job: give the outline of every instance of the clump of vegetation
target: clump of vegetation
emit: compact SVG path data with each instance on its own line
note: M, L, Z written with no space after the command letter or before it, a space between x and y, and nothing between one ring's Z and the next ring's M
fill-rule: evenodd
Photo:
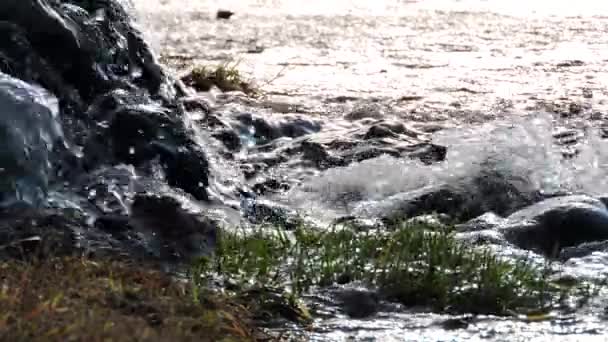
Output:
M209 91L213 86L217 86L221 90L225 92L232 91L240 91L248 95L253 95L257 93L251 82L245 81L242 75L237 68L236 65L223 64L216 67L203 66L195 67L186 75L181 79L185 84L199 91Z
M357 232L347 228L336 228L323 231L302 227L290 233L275 229L258 230L252 233L236 232L223 232L215 258L201 261L197 271L203 279L218 276L240 289L263 285L287 288L295 298L312 287L360 281L378 289L386 299L397 301L410 306L424 306L439 311L505 315L548 307L558 290L547 281L544 270L525 262L513 262L500 259L487 250L475 249L456 240L450 230L419 225L402 225L389 232Z
M41 262L28 262L12 261L0 262L0 340L5 341L242 341L255 340L255 331L249 324L251 315L241 306L217 294L206 291L197 291L196 301L190 286L176 282L160 272L147 270L140 265L135 266L113 261L95 261L78 258L56 258Z

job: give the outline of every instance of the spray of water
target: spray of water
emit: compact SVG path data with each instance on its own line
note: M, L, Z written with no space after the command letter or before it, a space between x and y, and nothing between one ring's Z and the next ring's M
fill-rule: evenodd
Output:
M2 146L0 153L0 201L2 205L8 205L15 201L21 201L38 205L46 196L51 166L50 154L54 144L59 141L63 141L63 136L58 116L58 103L56 98L41 88L34 86L0 73L0 107L2 111L0 117L0 142Z
M593 195L605 194L608 189L604 175L608 164L608 153L604 142L594 131L589 132L587 140L580 145L578 156L566 159L553 139L554 124L550 114L539 114L534 116L493 122L467 129L451 129L438 133L433 139L437 143L448 147L446 161L430 166L415 160L394 159L388 155L354 164L347 167L329 170L291 191L287 197L287 202L312 215L330 219L340 215L362 214L366 216L380 216L410 200L425 193L447 186L455 192L466 194L463 199L472 202L471 206L486 203L488 209L502 208L506 211L513 210L540 196L564 193L585 193ZM500 202L513 199L513 205L505 207Z

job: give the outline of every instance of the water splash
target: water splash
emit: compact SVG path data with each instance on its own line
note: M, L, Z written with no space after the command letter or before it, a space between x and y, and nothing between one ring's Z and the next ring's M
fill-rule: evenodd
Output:
M523 198L569 193L605 194L608 190L607 183L603 176L608 165L606 143L594 132L588 132L588 140L580 145L578 154L571 158L564 158L560 146L556 145L553 133L555 129L552 116L542 113L537 115L489 123L466 129L451 129L437 133L434 137L434 142L447 147L448 153L445 161L434 165L426 165L416 160L406 160L383 156L351 165L347 167L331 169L295 188L286 197L290 204L312 215L330 219L340 215L382 216L391 208L416 196L448 186L454 191L465 194L467 199L476 203L498 201L501 194L492 193L492 190L508 189Z
M56 142L63 142L63 135L58 116L58 102L56 98L42 88L28 84L4 74L0 73L0 107L2 111L0 118L0 141L3 147L0 153L0 206L8 205L17 201L38 205L45 199L50 176L51 165L50 154Z

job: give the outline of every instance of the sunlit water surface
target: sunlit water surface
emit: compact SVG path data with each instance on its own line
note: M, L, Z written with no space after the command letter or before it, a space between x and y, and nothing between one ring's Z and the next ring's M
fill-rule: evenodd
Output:
M352 212L363 214L392 196L442 182L463 182L478 170L481 163L491 157L503 173L523 177L532 190L582 192L592 194L608 194L608 184L604 179L608 158L601 131L607 107L608 59L605 53L608 40L608 2L588 0L570 1L499 0L479 1L318 1L261 1L133 0L142 26L163 59L179 75L195 63L213 64L233 62L268 93L261 101L272 108L294 108L324 122L324 127L347 130L354 124L344 115L361 103L378 107L376 118L396 119L442 130L433 138L449 147L446 161L430 168L418 162L383 157L320 173L287 195L286 203L320 218L330 218ZM318 322L308 339L323 341L552 341L604 341L605 323L600 313L605 306L601 298L586 314L533 323L513 319L484 318L462 330L445 331L438 323L447 317L409 312L383 313L367 320L352 320L342 317ZM562 268L589 276L601 277L607 273L608 256L597 252L589 257L571 260ZM575 128L582 136L577 157L563 162L561 150L553 144L555 131ZM214 19L218 8L237 12L231 20L221 21ZM356 200L344 201L345 194L357 193Z

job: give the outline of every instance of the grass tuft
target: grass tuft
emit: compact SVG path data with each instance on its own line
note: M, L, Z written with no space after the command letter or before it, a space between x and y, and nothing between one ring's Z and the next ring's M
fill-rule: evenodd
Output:
M547 281L544 270L526 262L501 260L487 250L475 249L456 240L450 230L418 224L412 225L404 224L389 232L370 231L358 232L342 227L337 227L324 231L301 227L290 233L275 229L259 229L252 233L238 232L222 232L216 256L212 259L206 259L198 264L197 273L203 279L218 278L238 289L268 286L287 289L292 296L296 297L312 288L358 281L378 289L385 298L411 306L423 306L440 312L509 315L515 312L544 309L552 305L553 294L559 290Z
M257 93L256 89L252 86L251 82L245 81L242 75L237 68L237 65L222 64L216 67L201 66L193 68L188 74L182 77L182 81L187 85L192 87L198 91L209 91L214 85L224 92L235 91L240 91L248 95L254 95Z

